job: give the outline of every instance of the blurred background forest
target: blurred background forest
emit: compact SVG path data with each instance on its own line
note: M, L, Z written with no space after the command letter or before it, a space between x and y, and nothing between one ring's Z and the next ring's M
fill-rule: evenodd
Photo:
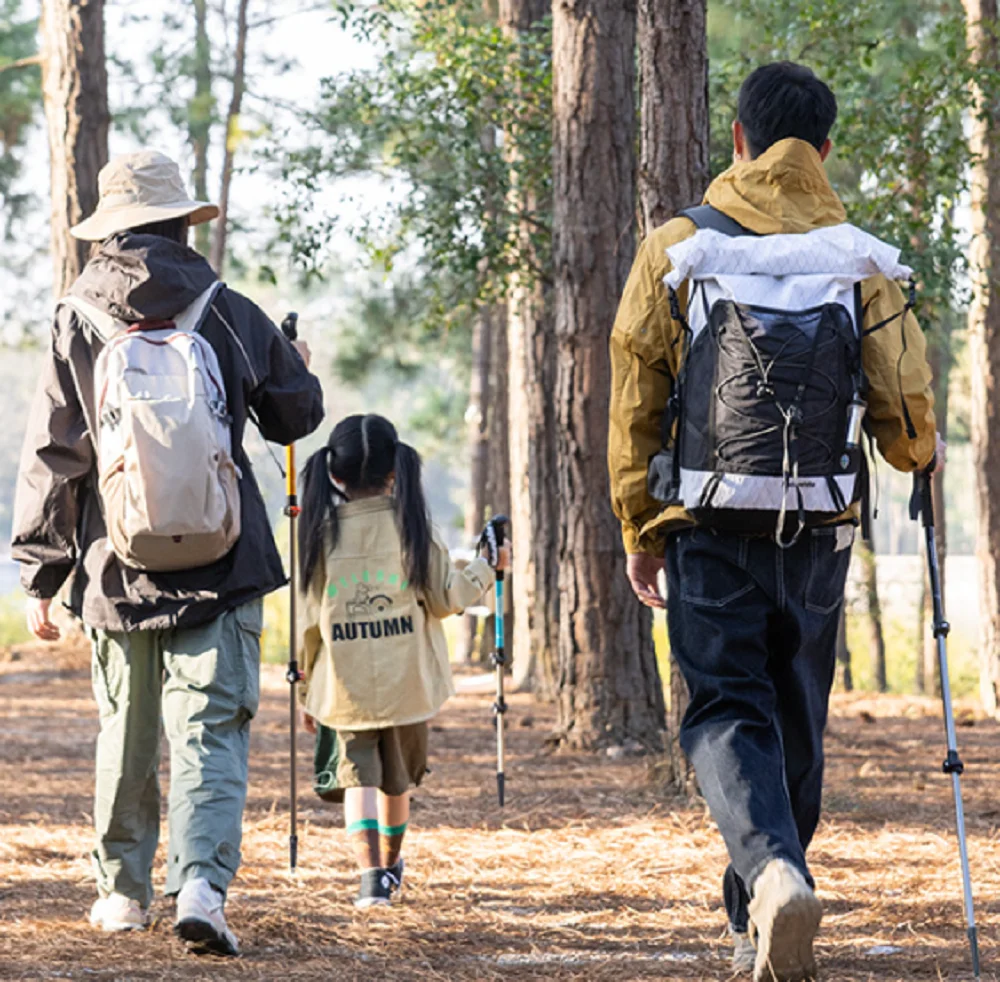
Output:
M434 516L456 547L468 546L490 510L513 513L519 565L515 577L515 672L519 684L560 702L564 732L573 733L574 702L561 692L574 642L563 635L571 532L558 509L572 510L557 472L573 422L564 416L568 359L581 350L559 307L573 274L565 267L574 201L563 190L573 166L598 184L603 174L574 150L558 95L584 74L554 47L551 5L533 0L102 0L0 0L0 414L0 548L8 541L15 471L40 346L45 345L54 296L66 287L65 226L93 203L90 140L99 158L149 145L180 159L197 197L224 202L224 218L198 230L197 244L227 281L257 300L276 319L296 308L327 396L327 427L348 411L379 411L392 418L425 455ZM989 213L987 184L978 189L996 69L995 25L982 26L980 5L949 0L715 0L671 5L642 0L622 7L637 43L635 70L611 87L620 117L634 120L634 184L619 194L638 234L694 201L731 159L730 129L739 83L757 64L786 57L806 63L835 90L841 107L828 171L854 223L899 245L918 273L922 321L938 378L937 397L950 446L941 547L946 553L956 689L995 702L996 650L985 625L976 569L995 572L997 559L975 558L985 491L976 483L985 461L970 441L989 412L975 398L969 313L978 291L970 260ZM909 480L878 466L873 539L857 548L846 616L841 685L904 692L934 692L918 530L907 514ZM4 642L22 633L14 567L0 566ZM253 454L277 526L281 526L281 475L261 444ZM75 32L80 62L55 69L46 59L60 28ZM473 620L454 629L457 659L482 655ZM284 657L279 598L269 612L269 648ZM65 72L83 80L84 99L66 97ZM68 173L78 195L68 204L53 192ZM82 123L71 147L57 132L74 115ZM662 623L655 628L662 676L669 676ZM600 477L589 489L595 508L608 509ZM605 427L587 461L600 474ZM609 246L630 261L631 231ZM602 375L590 378L600 417ZM595 350L605 343L610 319L596 329ZM632 612L640 633L650 634L647 615Z

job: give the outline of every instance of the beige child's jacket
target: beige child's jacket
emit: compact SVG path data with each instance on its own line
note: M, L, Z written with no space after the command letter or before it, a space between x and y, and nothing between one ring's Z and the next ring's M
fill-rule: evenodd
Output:
M403 570L401 545L390 497L357 500L338 506L339 542L335 551L327 544L301 605L299 656L305 679L303 687L306 712L325 725L338 730L365 730L412 724L431 719L454 692L442 619L478 602L494 584L494 572L485 559L477 558L461 571L453 566L447 549L436 533L432 540L427 591L419 594L407 581Z

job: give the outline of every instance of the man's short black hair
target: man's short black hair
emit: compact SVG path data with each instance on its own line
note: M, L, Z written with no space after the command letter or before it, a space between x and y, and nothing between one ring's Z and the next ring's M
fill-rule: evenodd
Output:
M793 137L809 142L818 150L822 148L837 117L837 102L830 88L807 67L790 62L778 62L759 67L746 78L739 91L737 117L742 126L751 157L757 157L780 140Z
M153 235L162 237L181 244L186 244L188 240L189 221L187 215L182 217L156 221L132 228L128 231L138 235Z

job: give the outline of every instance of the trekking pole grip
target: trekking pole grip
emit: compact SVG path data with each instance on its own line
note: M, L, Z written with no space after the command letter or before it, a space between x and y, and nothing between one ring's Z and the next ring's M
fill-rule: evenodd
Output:
M914 485L910 503L910 516L912 520L920 520L925 529L934 528L935 525L932 464L930 468L914 473Z
M282 332L289 341L293 342L297 340L298 336L297 324L299 315L295 312L289 312L282 322L281 327Z

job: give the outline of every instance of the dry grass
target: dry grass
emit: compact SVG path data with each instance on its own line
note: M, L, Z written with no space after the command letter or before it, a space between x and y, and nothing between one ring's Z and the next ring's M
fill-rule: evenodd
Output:
M485 698L461 697L444 713L432 737L434 775L416 798L403 904L387 912L359 914L349 905L355 879L339 826L340 812L303 793L301 869L294 879L287 872L285 691L277 669L267 668L264 705L254 733L251 795L245 823L245 864L231 894L230 920L243 941L244 957L236 963L187 957L170 932L171 905L158 900L150 934L109 937L92 932L82 919L94 895L87 856L95 715L80 660L35 652L0 664L0 979L208 980L530 980L725 979L729 976L719 889L725 853L702 808L669 799L650 786L648 763L548 754L543 743L552 718L523 698L512 700L508 807L501 813L494 804L491 720ZM826 911L820 952L827 980L969 979L961 920L959 879L948 785L939 772L941 728L934 704L900 698L838 698L831 728L827 815L811 855ZM997 725L970 717L960 733L970 772L965 786L987 979L996 980L1000 915L1000 848L994 762L1000 749ZM301 752L300 780L308 783L308 753Z

